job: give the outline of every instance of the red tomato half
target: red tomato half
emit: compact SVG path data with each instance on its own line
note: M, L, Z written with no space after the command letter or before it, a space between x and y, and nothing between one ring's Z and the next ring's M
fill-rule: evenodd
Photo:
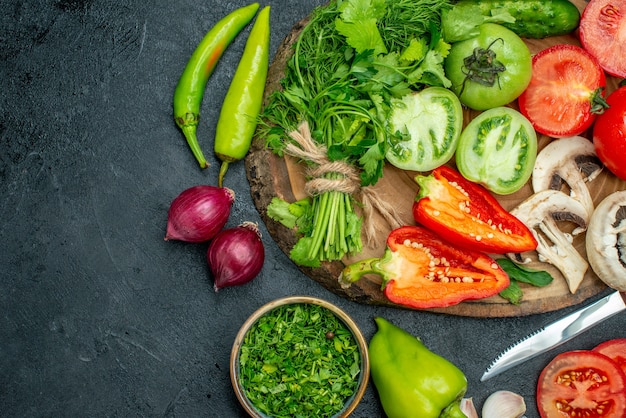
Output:
M619 365L622 370L626 373L626 338L621 338L619 339L614 339L603 342L593 349L593 351L596 351L609 357Z
M599 115L593 129L593 140L596 152L598 156L605 166L619 178L626 180L626 85L612 92L607 99L609 107L603 114Z
M595 119L597 112L603 110L602 101L603 88L606 84L605 74L596 59L580 47L573 45L560 44L542 50L533 57L531 83L518 99L521 113L529 119L537 132L556 138L579 135L591 126Z
M590 0L582 14L579 29L580 40L584 48L597 58L601 66L610 74L622 78L626 77L626 0Z
M544 369L540 375L537 390L537 400L538 408L542 418L586 417L591 418L626 418L626 376L616 363L606 356L594 351L581 350L567 352L557 355Z

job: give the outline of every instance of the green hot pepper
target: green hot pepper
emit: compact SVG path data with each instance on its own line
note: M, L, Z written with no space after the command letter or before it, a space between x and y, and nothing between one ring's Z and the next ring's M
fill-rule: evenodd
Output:
M214 149L216 155L222 162L219 174L218 185L222 187L223 178L228 168L228 164L242 159L248 152L257 125L257 121L261 108L269 64L270 20L270 6L266 6L259 13L250 33L241 59L223 102L216 129Z
M181 128L190 148L201 168L207 168L208 164L199 145L196 135L196 131L199 119L200 107L206 84L224 51L227 47L255 15L259 7L259 3L253 3L247 6L238 9L221 19L205 36L192 54L179 80L175 90L173 105L176 124Z
M460 408L460 402L467 389L467 380L463 373L454 365L444 358L430 351L420 340L404 330L377 316L376 321L378 330L372 338L369 345L370 366L372 379L377 389L384 410L389 418L466 418Z

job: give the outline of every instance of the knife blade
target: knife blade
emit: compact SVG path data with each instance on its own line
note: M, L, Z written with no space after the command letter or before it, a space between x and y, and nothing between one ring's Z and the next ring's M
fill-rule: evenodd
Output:
M513 344L503 351L487 368L480 380L484 381L566 342L597 324L626 309L626 293L621 293L616 291L605 297L562 318L546 326L541 328Z

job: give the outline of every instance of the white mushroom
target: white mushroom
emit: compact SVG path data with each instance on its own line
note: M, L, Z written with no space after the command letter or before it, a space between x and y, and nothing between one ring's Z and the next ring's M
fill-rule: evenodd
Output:
M609 195L599 203L590 220L586 238L586 249L589 263L598 277L609 286L619 291L626 292L626 191L618 191Z
M589 266L587 262L574 247L572 235L576 235L585 231L589 220L589 216L585 208L579 201L560 191L548 189L533 194L510 212L523 222L532 232L539 243L536 250L539 255L539 260L550 263L560 270L566 280L571 293L575 293L580 285ZM570 221L579 226L570 233L563 232L556 223L560 221ZM521 262L519 254L508 254L514 261Z
M590 216L593 211L594 204L585 181L589 182L598 176L603 167L596 154L593 143L580 135L551 141L538 155L534 167L532 177L532 185L535 193L546 189L561 190L565 182L569 187L571 196L580 201L586 209Z

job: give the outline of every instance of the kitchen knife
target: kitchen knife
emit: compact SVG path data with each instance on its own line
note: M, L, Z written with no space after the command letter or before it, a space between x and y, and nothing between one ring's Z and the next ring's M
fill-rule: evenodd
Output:
M489 366L481 378L484 381L551 349L555 348L597 324L622 311L626 310L626 293L615 292L590 305L580 309L538 330L510 346L499 355Z

